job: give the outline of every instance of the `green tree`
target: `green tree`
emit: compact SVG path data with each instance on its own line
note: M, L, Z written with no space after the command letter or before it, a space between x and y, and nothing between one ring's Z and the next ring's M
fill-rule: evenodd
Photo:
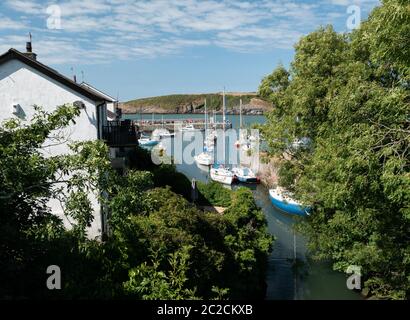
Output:
M320 258L333 260L335 269L345 272L349 265L361 265L366 287L372 294L386 298L408 298L410 287L409 240L410 222L409 207L410 177L409 173L410 117L408 74L408 55L404 55L396 49L408 42L407 30L410 13L407 2L391 0L376 8L361 28L348 35L339 35L330 28L320 29L301 39L296 46L296 54L290 70L291 82L279 99L286 108L278 108L269 115L267 124L263 130L269 141L272 153L280 159L280 182L294 191L307 204L311 205L313 210L303 227L309 237L311 250ZM296 138L307 136L312 139L311 148L292 150L290 144Z

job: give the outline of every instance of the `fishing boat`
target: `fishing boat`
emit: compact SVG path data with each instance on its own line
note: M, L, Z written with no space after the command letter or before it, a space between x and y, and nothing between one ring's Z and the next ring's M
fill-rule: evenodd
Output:
M195 160L197 164L208 166L213 164L214 163L214 159L213 155L208 152L203 152L198 155L194 156L194 160Z
M232 172L237 180L240 182L247 183L260 183L260 180L250 168L244 167L236 167L232 169Z
M292 198L292 194L286 191L279 187L269 190L270 199L273 205L277 208L284 212L289 214L301 216L305 216L309 215L309 208L303 206L296 200Z
M210 175L211 179L217 182L223 183L224 184L231 185L235 178L232 172L227 168L221 165L215 165L211 168L210 173Z

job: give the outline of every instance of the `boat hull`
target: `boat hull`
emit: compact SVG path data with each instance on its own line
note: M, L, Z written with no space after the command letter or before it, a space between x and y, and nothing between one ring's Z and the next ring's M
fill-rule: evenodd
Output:
M139 145L143 147L146 146L146 147L150 146L154 146L158 144L159 142L155 140L150 140L152 141L139 141Z
M269 193L269 197L270 199L272 204L277 208L286 213L293 215L303 216L307 216L308 214L307 209L302 207L302 206L295 204L289 203L285 201L278 199L270 194Z
M196 156L195 155L194 160L195 160L197 164L201 165L208 166L212 165L214 163L213 159L204 158Z
M259 178L255 177L247 177L235 175L236 179L240 182L244 183L248 183L255 184L260 183L260 182Z
M210 175L210 176L212 180L223 184L231 185L234 179L234 177L232 176L220 175L216 174L212 169Z

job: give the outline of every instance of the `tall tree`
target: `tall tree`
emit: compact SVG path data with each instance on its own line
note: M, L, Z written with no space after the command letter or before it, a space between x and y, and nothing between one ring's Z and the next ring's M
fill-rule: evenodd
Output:
M345 272L349 265L361 266L366 288L379 297L408 299L410 292L410 135L409 59L405 48L398 50L409 41L408 35L410 8L407 1L389 0L373 11L368 20L362 24L361 28L347 35L339 35L330 28L321 29L301 39L296 46L296 55L290 71L292 77L288 88L279 95L279 105L286 105L286 109L279 108L270 114L264 131L269 140L272 153L281 158L280 182L294 191L307 204L311 205L313 209L303 228L309 237L310 246L318 258L333 259L335 269ZM304 136L311 138L310 148L292 148L291 141Z

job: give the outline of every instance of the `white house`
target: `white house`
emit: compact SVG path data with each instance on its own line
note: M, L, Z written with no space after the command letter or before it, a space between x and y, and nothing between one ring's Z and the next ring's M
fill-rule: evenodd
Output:
M92 85L82 81L81 85L101 96L102 96L106 99L107 115L108 120L115 120L117 117L119 109L118 108L118 100L105 93L94 87Z
M47 111L52 111L58 106L68 103L76 103L82 106L81 114L76 120L76 124L70 126L67 133L68 141L80 141L104 139L110 147L110 155L118 169L125 164L123 157L115 159L119 151L136 145L136 130L129 122L110 121L110 119L115 119L116 100L87 84L80 84L64 76L55 70L39 62L36 55L31 49L31 43L28 41L26 54L12 48L0 56L0 121L14 117L19 117L24 120L30 120L34 113L33 105L41 106ZM99 237L106 232L106 213L98 202L95 194L90 196L94 211L94 219L91 227L88 231L88 236L92 238ZM56 199L48 203L53 212L62 218L66 226L71 225L65 216L60 204ZM54 155L70 152L66 142L59 145L48 148L47 152ZM107 111L108 104L111 110Z

